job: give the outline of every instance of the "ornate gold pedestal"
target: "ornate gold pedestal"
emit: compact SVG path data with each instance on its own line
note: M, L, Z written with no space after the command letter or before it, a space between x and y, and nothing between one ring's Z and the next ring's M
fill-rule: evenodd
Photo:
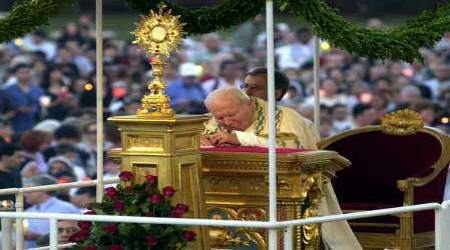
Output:
M203 122L207 119L203 116L177 116L176 119L149 119L137 116L117 116L109 119L118 125L121 134L122 148L114 149L110 152L110 157L121 160L121 171L131 171L136 177L136 182L141 182L145 181L145 175L150 174L157 175L160 188L169 185L174 187L177 191L173 199L173 204L180 202L190 205L190 210L186 217L199 218L204 218L204 209L203 190L201 190L201 158L199 150L199 137L200 133L203 129ZM196 228L198 237L191 249L208 249L208 243L206 229Z
M259 153L235 153L213 152L202 152L203 181L208 218L242 220L258 220L263 221L268 220L268 165L267 154ZM298 219L317 215L319 202L322 194L321 189L324 182L329 180L329 172L334 172L350 165L349 161L332 151L312 151L299 153L277 154L278 184L278 220ZM254 229L210 228L210 243L212 248L223 249L267 249L266 240L267 234L265 229ZM319 225L308 225L294 229L294 249L318 249L320 244ZM283 249L281 234L278 242L279 249Z

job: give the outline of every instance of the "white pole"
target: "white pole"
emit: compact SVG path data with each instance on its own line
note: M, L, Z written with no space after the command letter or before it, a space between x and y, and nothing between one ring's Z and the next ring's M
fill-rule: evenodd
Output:
M103 44L102 9L102 0L96 0L96 85L97 85L96 89L97 111L96 109L97 137L97 180L98 180L96 192L96 201L101 202L103 195L104 184L103 181Z
M24 248L24 236L23 219L21 218L17 218L16 221L16 249L19 250L23 250ZM16 194L16 211L19 212L23 212L24 210L24 193L20 191Z
M68 244L64 244L58 245L58 249L67 249L69 248L78 245L75 243L66 243ZM40 247L28 249L26 250L50 250L50 246L43 246L45 247Z
M50 230L49 234L50 250L57 250L58 248L58 230L57 226L58 220L54 218L51 218L50 221Z
M12 219L8 218L1 218L1 238L2 236L1 244L2 250L12 250L12 231L13 223Z
M292 250L293 248L293 238L294 226L290 225L285 229L286 231L284 233L284 250Z
M275 110L275 95L274 72L274 36L273 28L274 24L273 17L273 0L266 0L266 32L267 36L266 40L267 46L267 62L268 98L268 108L269 130L269 170L269 222L277 222L277 192L276 163L276 133ZM268 245L270 250L277 249L277 229L269 229L269 243Z
M445 201L442 205L440 209L435 209L435 249L438 250L450 250L450 245L446 240L450 232L450 201Z
M319 93L320 87L320 53L319 55L320 49L320 39L316 36L315 35L313 39L314 43L314 76L313 74L314 80L314 123L317 129L317 131L320 131L320 97Z

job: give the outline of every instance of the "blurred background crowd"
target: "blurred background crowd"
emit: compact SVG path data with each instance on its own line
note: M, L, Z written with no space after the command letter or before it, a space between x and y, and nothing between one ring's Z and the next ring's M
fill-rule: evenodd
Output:
M96 98L95 65L95 33L92 15L82 15L77 22L66 23L60 30L46 32L40 29L24 37L0 45L0 188L16 187L68 182L96 178L96 134L97 128L95 120ZM409 108L420 113L426 125L435 127L445 132L450 133L450 32L433 47L420 49L425 59L423 63L408 64L400 61L384 61L362 58L332 47L325 41L321 41L320 70L321 86L320 90L321 118L320 134L324 138L351 128L376 124L385 113L398 109ZM241 88L247 71L253 67L265 66L265 22L262 16L257 16L226 35L215 33L185 38L179 52L168 59L165 72L166 90L176 112L180 114L201 114L207 112L202 101L212 90L231 86ZM132 42L106 35L104 41L104 114L105 121L104 136L105 152L114 147L120 147L120 136L115 126L105 120L110 116L135 114L140 105L140 99L146 92L146 83L151 80L151 60ZM307 27L298 27L285 23L277 23L275 28L276 68L285 73L290 81L290 87L279 104L291 107L313 121L313 52L312 31ZM95 188L82 188L58 193L57 200L67 201L77 209L84 209L95 197ZM118 166L105 157L105 177L116 177L119 172ZM43 200L35 197L27 197L28 206L33 209ZM372 19L366 24L371 27L383 28L383 21ZM52 198L57 196L45 193Z

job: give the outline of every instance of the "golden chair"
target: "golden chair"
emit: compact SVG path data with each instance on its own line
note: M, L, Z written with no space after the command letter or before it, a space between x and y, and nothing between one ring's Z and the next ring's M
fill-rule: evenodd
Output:
M442 202L450 155L450 138L434 128L424 126L419 114L409 110L402 110L384 116L380 126L370 126L349 130L329 138L319 143L319 149L335 151L352 162L351 168L341 170L333 180L333 185L342 208L345 212L370 210L433 202ZM364 249L422 249L433 248L434 242L434 212L430 210L416 213L404 213L399 215L376 217L350 221L350 225L361 243Z

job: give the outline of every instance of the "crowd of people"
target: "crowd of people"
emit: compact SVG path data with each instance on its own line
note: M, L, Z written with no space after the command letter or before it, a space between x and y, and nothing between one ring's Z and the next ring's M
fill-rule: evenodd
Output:
M96 178L96 138L97 126L95 120L96 99L95 56L95 34L91 15L82 15L78 22L68 23L60 30L49 33L39 29L24 37L0 45L0 188L18 187L70 182ZM339 49L331 48L326 41L321 41L320 70L321 87L320 92L321 115L320 120L320 137L325 138L345 130L378 123L383 115L394 110L409 108L418 112L426 125L435 127L450 134L450 32L433 47L420 49L425 62L410 64L398 61L362 58ZM214 90L230 87L240 88L252 96L266 94L253 83L246 80L248 76L257 76L266 59L264 21L260 15L241 25L226 37L214 33L185 38L179 52L168 58L165 70L166 93L170 96L172 108L179 114L202 114L207 112L204 100ZM314 111L313 82L313 34L309 28L277 23L275 29L275 41L277 100L279 105L289 107L313 121ZM140 100L146 92L146 83L152 79L150 60L132 41L122 41L111 36L104 39L104 117L135 114L140 105ZM81 188L58 193L46 192L33 193L26 197L28 211L53 211L80 212L95 200L95 188ZM104 136L105 151L120 146L120 135L115 125L105 121ZM48 228L39 226L40 221L30 220L26 238L31 246L35 246L48 232ZM116 177L119 172L119 167L105 157L105 177ZM368 23L379 25L380 21Z

